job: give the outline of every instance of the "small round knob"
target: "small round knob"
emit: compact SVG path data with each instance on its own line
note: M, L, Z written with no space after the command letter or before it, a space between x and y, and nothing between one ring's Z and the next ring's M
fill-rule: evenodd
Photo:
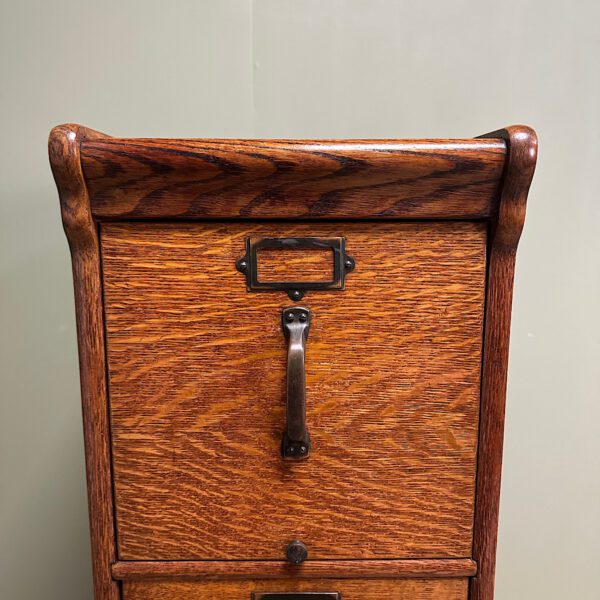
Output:
M305 544L300 541L296 540L289 543L286 549L286 557L289 562L293 564L298 565L305 561L308 556L308 550Z

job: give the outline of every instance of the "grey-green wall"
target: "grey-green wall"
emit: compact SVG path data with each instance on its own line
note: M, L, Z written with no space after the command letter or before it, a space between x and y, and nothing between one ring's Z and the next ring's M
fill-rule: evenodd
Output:
M1 265L0 540L0 597L7 600L90 600L91 595L85 488L70 261L46 154L46 136L53 125L72 120L115 135L222 137L381 137L470 136L513 123L531 123L540 133L540 157L519 252L515 295L497 585L497 599L591 600L598 598L597 563L600 553L600 383L599 378L600 238L600 76L600 5L596 2L533 1L229 0L131 1L2 0L0 9Z

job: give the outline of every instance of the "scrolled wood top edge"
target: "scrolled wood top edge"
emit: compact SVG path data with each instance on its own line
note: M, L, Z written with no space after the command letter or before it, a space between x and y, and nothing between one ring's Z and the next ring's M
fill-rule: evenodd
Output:
M74 170L58 166L68 154L73 165L78 164L82 176L77 186L83 184L89 198L90 211L95 219L312 218L360 219L364 218L451 219L489 219L498 213L498 194L505 167L509 137L494 135L478 138L448 139L355 139L351 140L265 139L115 138L79 125L63 125L55 128L50 135L51 162L59 190L79 179L64 175ZM525 128L517 126L516 136L522 136ZM65 145L66 137L77 142ZM53 147L65 149L57 153Z
M81 141L85 139L109 139L104 134L77 124L69 123L56 126L50 132L48 142L49 161L58 192L60 201L63 226L71 248L79 250L95 249L96 237L89 197L85 179L82 171L80 151L81 147Z
M143 145L150 144L158 146L196 145L229 146L234 153L236 146L255 147L305 148L308 152L314 148L328 148L335 150L374 151L407 151L412 147L425 152L429 150L442 149L452 149L456 151L471 149L478 149L502 152L506 146L498 140L509 140L507 133L515 128L520 133L527 131L535 137L535 131L527 126L519 125L509 127L476 137L454 138L350 138L346 139L324 138L174 138L148 137L115 137L75 123L67 123L54 126L49 135L49 146L64 136L76 137L80 143L103 141L107 146L116 145ZM81 155L87 154L84 147Z
M538 151L538 136L534 129L525 125L515 125L483 135L482 138L498 138L504 140L507 146L507 156L505 169L498 207L495 217L495 229L493 237L493 243L495 247L512 251L516 250L524 225L528 194L536 167Z
M93 246L93 223L85 181L81 168L80 157L80 142L83 128L75 124L65 124L54 127L50 133L48 141L49 161L59 196L63 226L72 251Z

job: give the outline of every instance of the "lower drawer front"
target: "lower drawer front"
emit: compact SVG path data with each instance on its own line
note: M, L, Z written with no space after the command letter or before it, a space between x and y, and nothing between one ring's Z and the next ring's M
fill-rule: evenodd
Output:
M233 581L229 580L211 581L131 581L123 583L123 600L253 600L253 594L262 594L267 593L302 592L339 593L342 600L466 600L468 596L468 578L456 578L454 579L382 579L362 580L340 579L300 580L255 580Z

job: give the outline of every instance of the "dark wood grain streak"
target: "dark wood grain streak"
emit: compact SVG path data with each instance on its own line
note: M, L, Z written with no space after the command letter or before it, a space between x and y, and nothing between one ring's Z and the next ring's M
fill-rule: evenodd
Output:
M139 139L104 138L83 140L82 163L91 201L92 212L96 218L127 219L254 218L334 218L477 219L490 217L494 212L505 156L505 143L501 140L356 140L352 141Z
M90 213L89 202L79 160L79 145L82 132L77 126L61 126L52 130L49 139L49 153L51 166L59 193L64 227L71 250L75 297L86 464L95 596L96 600L119 600L119 590L111 575L111 564L115 559L114 525L110 459L110 442L107 397L101 280L97 228ZM87 129L86 135L94 136L95 132Z
M320 561L308 560L300 566L295 566L283 561L201 561L197 562L175 561L162 562L156 561L120 561L114 564L112 569L113 577L120 580L129 580L159 578L228 579L252 578L271 579L288 578L292 577L301 579L358 578L437 578L468 577L476 575L477 565L472 559L463 559L398 560Z
M534 172L537 155L537 137L533 130L525 126L514 126L487 135L500 136L506 140L508 147L508 158L497 218L495 222L488 267L480 432L473 555L478 564L478 575L471 580L471 600L493 600L494 591L495 565L501 478L505 407L513 283L516 250L524 223L527 195Z
M344 600L467 600L468 588L466 578L445 579L315 579L311 580L297 579L283 579L275 581L262 579L235 581L220 580L212 581L123 581L123 600L250 600L252 592L280 592L284 591L325 592L340 592Z

